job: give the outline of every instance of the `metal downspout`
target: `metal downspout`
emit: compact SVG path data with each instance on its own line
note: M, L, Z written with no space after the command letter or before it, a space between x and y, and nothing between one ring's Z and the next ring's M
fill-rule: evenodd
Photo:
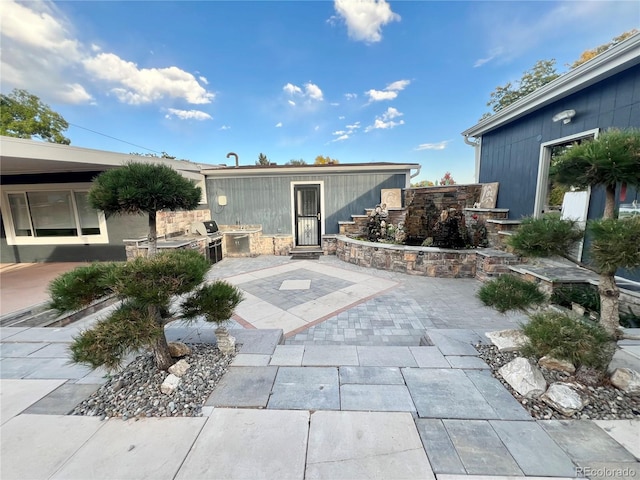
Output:
M479 181L480 162L481 150L481 143L482 137L475 138L473 141L469 140L468 135L463 135L464 142L468 145L473 146L475 151L475 163L474 180L477 184Z

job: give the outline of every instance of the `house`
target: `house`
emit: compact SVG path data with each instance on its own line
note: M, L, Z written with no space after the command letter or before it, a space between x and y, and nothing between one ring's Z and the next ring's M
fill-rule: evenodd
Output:
M61 261L99 261L122 260L126 258L123 240L127 238L140 238L148 234L148 221L145 216L131 215L106 218L104 214L89 208L87 194L93 178L103 171L121 166L128 161L149 162L161 162L174 168L182 175L195 181L203 190L202 204L196 212L190 212L183 222L187 224L192 221L211 219L206 200L206 190L202 166L191 162L123 154L10 137L0 136L0 259L2 263L46 262Z
M354 164L237 166L203 170L206 180L209 205L212 215L225 235L226 253L238 248L245 254L288 254L291 249L322 249L323 236L339 234L339 221L351 220L351 215L365 213L365 209L374 207L381 202L382 189L397 190L399 198L401 188L409 188L413 170L419 171L420 164L372 163ZM248 238L249 245L240 245L240 239Z
M549 209L549 166L555 151L574 142L597 136L599 132L612 127L623 128L640 128L640 34L636 34L620 44L565 74L463 132L465 141L474 146L476 155L476 180L481 183L500 182L497 208L508 208L511 220L527 216L539 217ZM584 208L587 212L586 218L600 218L604 208L604 188L586 192ZM639 200L639 192L630 188L618 200L619 204L629 205Z
M89 208L87 196L93 178L105 170L119 167L128 161L159 162L170 166L203 189L203 198L198 210L187 212L161 212L158 216L158 235L189 234L193 223L214 219L220 226L224 240L224 255L288 254L293 247L322 247L322 235L339 233L338 223L380 203L382 189L400 189L410 186L411 171L421 168L418 164L377 163L291 166L242 166L230 167L116 153L37 141L0 136L0 224L0 259L2 263L62 261L95 261L126 260L131 243L124 240L144 238L148 232L147 217L128 215L105 218L104 213Z

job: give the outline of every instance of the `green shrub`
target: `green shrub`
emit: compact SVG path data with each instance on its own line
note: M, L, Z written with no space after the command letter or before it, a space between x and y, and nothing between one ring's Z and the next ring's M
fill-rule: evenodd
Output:
M116 263L94 263L90 265L78 267L71 271L64 273L49 283L48 289L51 298L50 307L61 313L74 311L84 307L101 298L113 293L110 283L110 275L122 264Z
M598 290L596 286L587 284L570 284L563 285L554 289L550 299L552 303L571 309L572 303L576 303L591 311L599 313L600 309L600 299Z
M539 291L536 285L513 275L502 275L496 279L486 282L479 290L477 296L485 305L490 306L502 313L511 310L525 310L533 306L541 304L546 301L546 297L543 293Z
M613 275L619 267L632 269L640 266L640 215L622 219L606 219L589 222L589 229L593 236L593 242L591 246L591 257L593 262L600 271Z
M198 316L204 316L206 321L220 325L229 320L235 308L243 299L243 294L238 288L224 281L216 281L210 284L202 286L186 299L182 303L183 318L190 320Z
M99 321L90 329L82 332L79 336L75 337L70 349L72 362L85 364L93 368L103 366L109 370L114 370L120 366L128 354L150 345L160 336L164 334L162 326L157 323L155 318L149 314L146 308L137 307L129 303L122 305L107 318Z
M620 323L622 327L629 328L640 328L640 316L635 314L629 307L627 312L620 312Z
M528 341L520 352L526 356L532 356L538 359L546 355L571 362L578 368L582 366L589 367L602 371L606 369L613 355L615 344L607 333L599 324L581 320L562 313L550 311L531 315L529 323L523 326L523 332L528 336Z
M562 220L559 214L548 214L540 218L526 218L515 233L508 238L507 242L517 253L528 256L541 257L557 255L566 256L576 241L581 240L584 232L576 227L576 222L569 220Z

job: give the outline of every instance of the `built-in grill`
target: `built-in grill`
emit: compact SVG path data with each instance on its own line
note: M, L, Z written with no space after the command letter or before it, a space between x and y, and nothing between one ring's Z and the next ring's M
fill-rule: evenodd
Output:
M191 225L191 234L199 234L207 237L208 241L207 248L208 256L210 263L214 264L222 260L222 239L223 237L220 233L216 221L207 221L203 222L196 222Z

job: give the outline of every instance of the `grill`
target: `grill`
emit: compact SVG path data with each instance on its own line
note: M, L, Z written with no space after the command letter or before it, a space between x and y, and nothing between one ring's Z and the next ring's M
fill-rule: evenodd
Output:
M197 222L192 224L191 229L192 233L199 234L207 237L208 241L207 250L209 259L211 264L214 264L222 260L222 236L219 231L216 221L206 221L204 222Z

